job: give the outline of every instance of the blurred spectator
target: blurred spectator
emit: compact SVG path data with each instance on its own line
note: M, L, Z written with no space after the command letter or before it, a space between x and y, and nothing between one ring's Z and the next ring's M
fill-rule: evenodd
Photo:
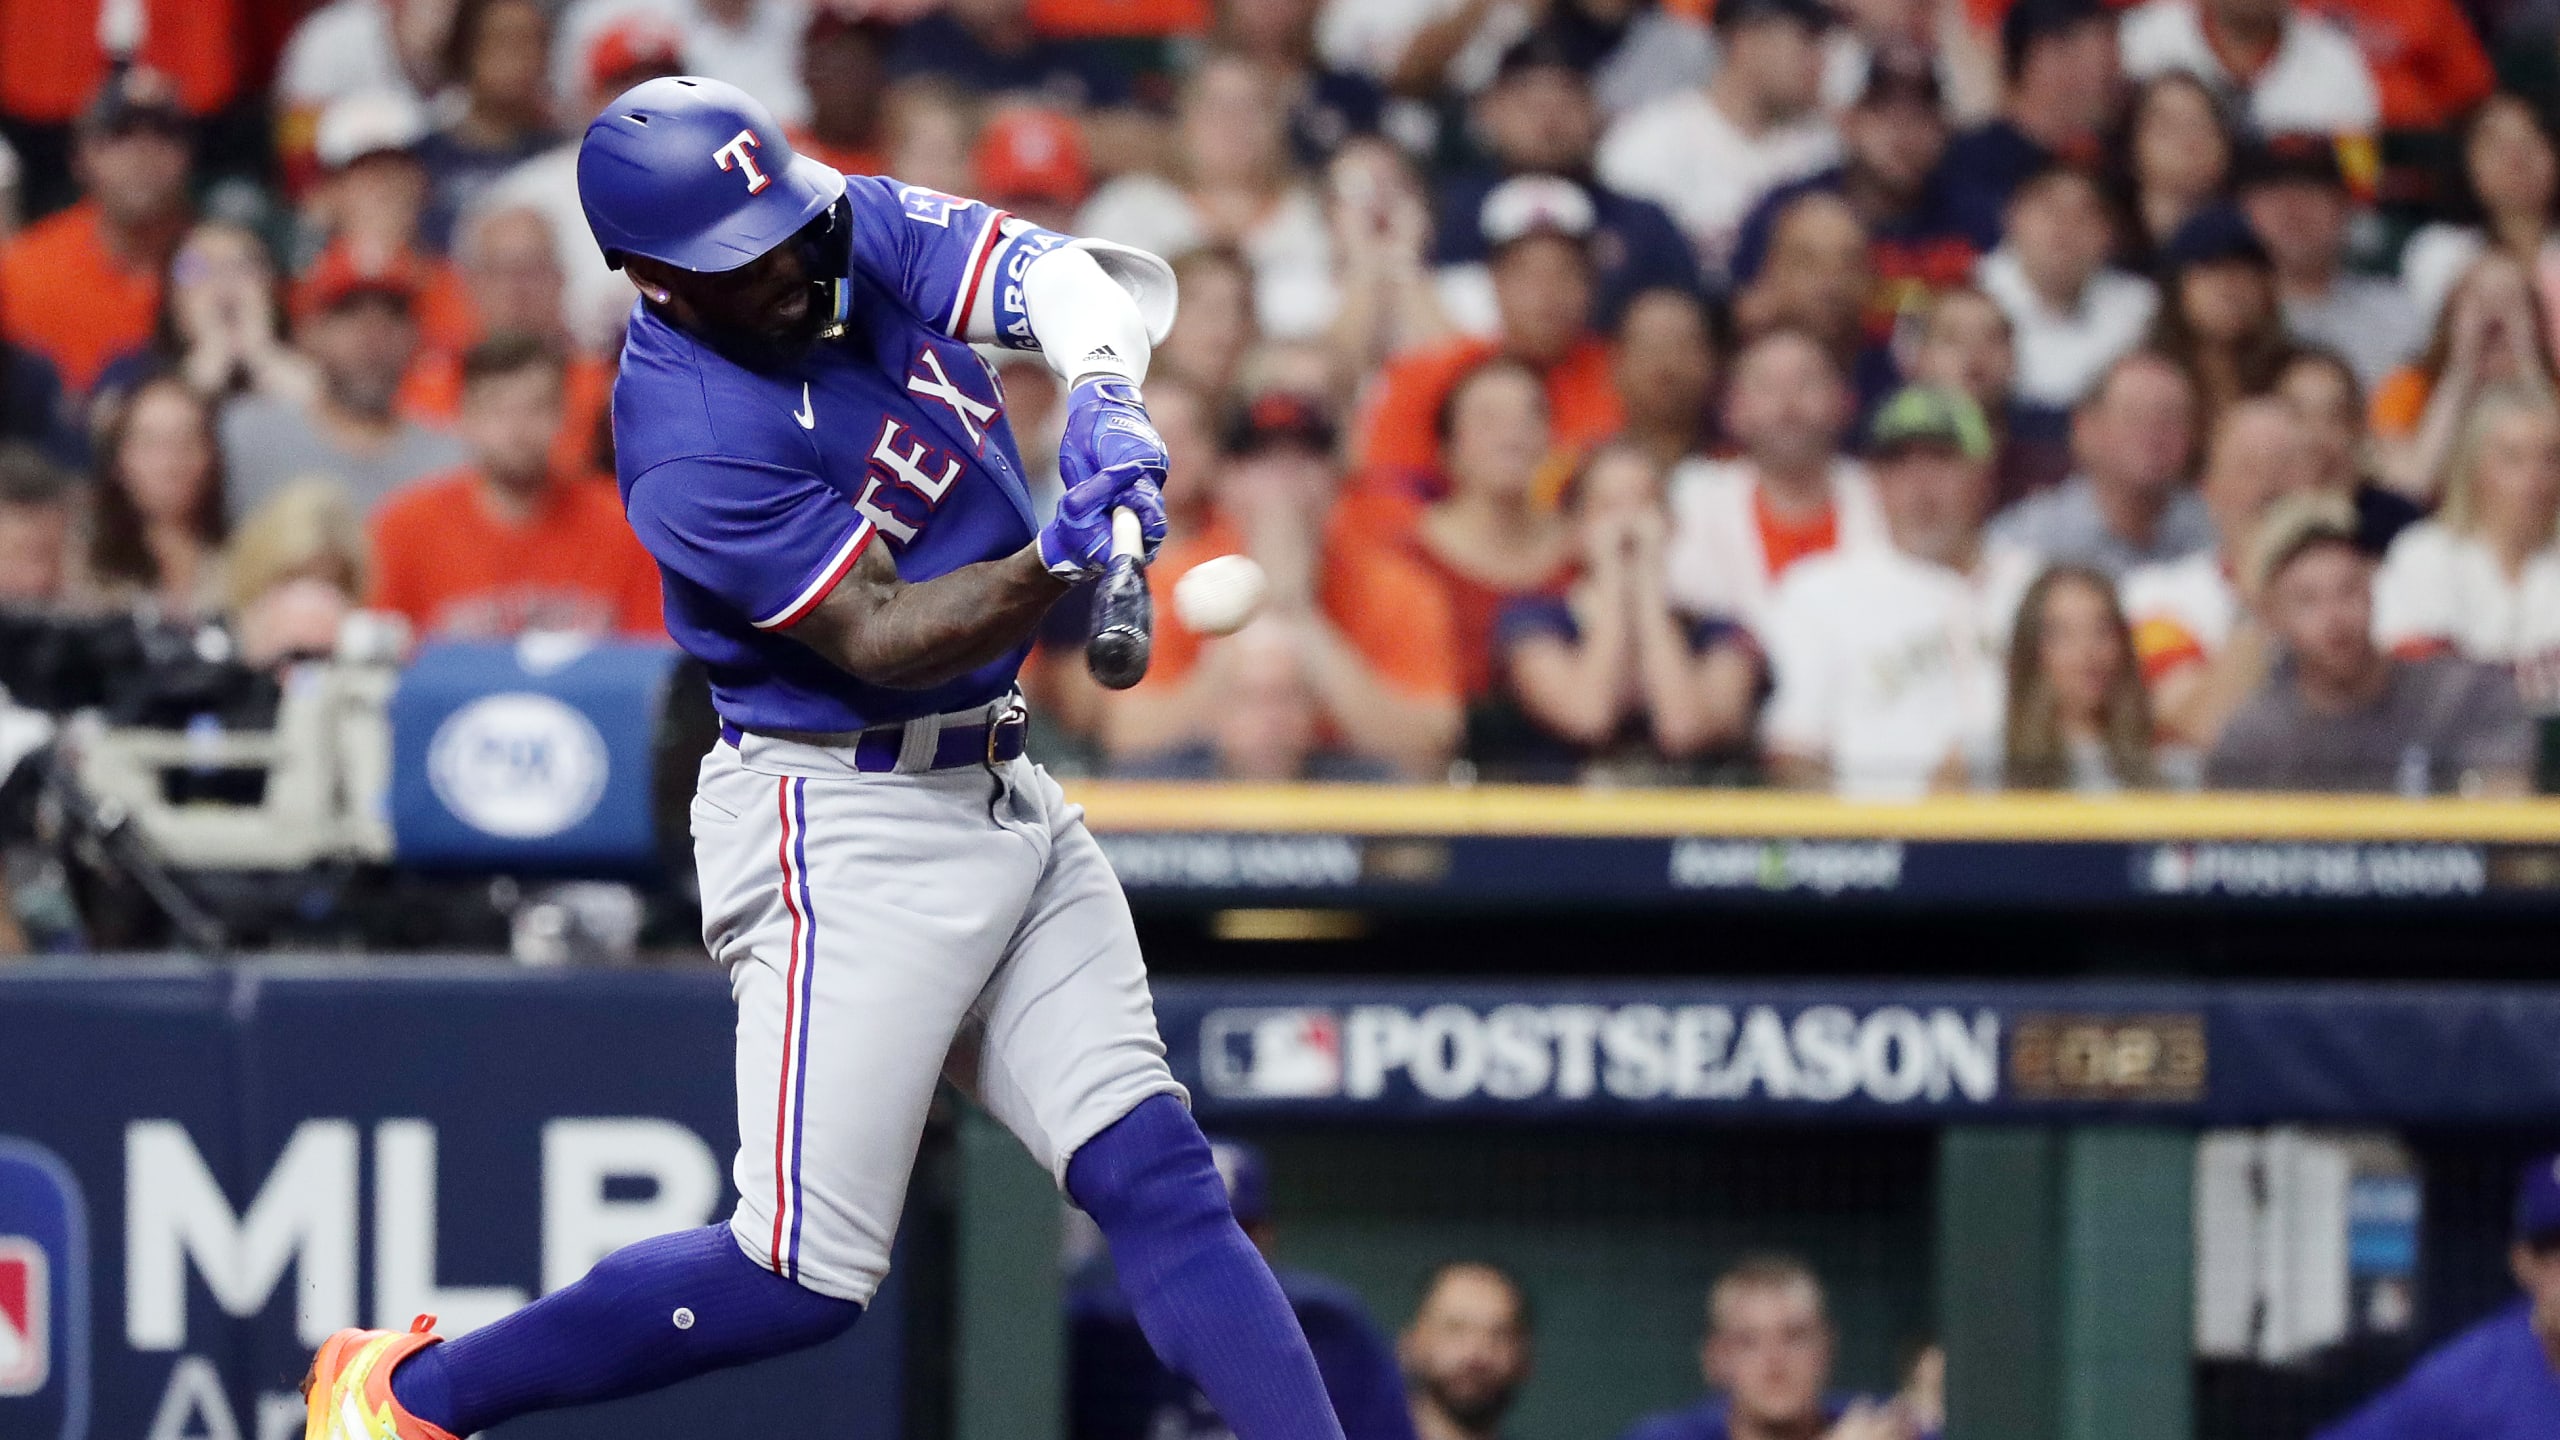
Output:
M465 468L402 488L379 506L372 520L373 579L367 607L402 615L418 637L503 638L534 630L663 638L659 573L624 522L617 494L580 472L559 470L549 453L562 413L563 366L538 338L516 333L483 342L464 355L458 432L469 452Z
M2161 298L2152 282L2108 267L2109 233L2103 199L2095 181L2084 171L2056 165L2025 179L2016 187L2007 212L2008 241L1981 261L1977 281L2009 318L2017 356L2017 386L2020 398L2054 410L2078 404L2101 373L2140 342L2156 318Z
M2109 578L2087 567L2064 565L2043 572L2021 599L2008 651L2002 774L2006 787L2102 795L2152 787L2160 779L2152 754L2153 724L2127 621Z
M2150 342L2178 360L2195 377L2207 424L2233 404L2271 388L2289 347L2279 309L2273 261L2243 216L2229 207L2216 207L2194 216L2172 236L2161 257L2162 303Z
M1598 151L1598 174L1609 186L1660 203L1684 229L1711 281L1726 278L1740 226L1755 204L1771 189L1838 162L1839 138L1819 107L1823 37L1830 13L1812 0L1724 0L1713 12L1722 57L1710 82L1653 100L1612 122Z
M2501 93L2491 97L2464 121L2458 135L2459 165L2446 219L2423 226L2412 235L2402 253L2400 275L2412 302L2428 325L2438 324L2451 292L2483 251L2497 250L2523 268L2549 315L2560 280L2560 213L2554 209L2560 194L2560 150L2542 113L2521 98Z
M1088 1266L1070 1281L1067 1305L1070 1440L1219 1440L1232 1434L1190 1382L1166 1368L1151 1349L1106 1259ZM1329 1276L1274 1263L1272 1274L1297 1317L1347 1440L1416 1440L1394 1352L1355 1293ZM1213 1136L1209 1148L1237 1223L1268 1260L1274 1247L1268 1163L1257 1146Z
M2537 713L2560 713L2560 416L2550 395L2502 388L2485 393L2472 411L2455 452L2438 514L2407 529L2393 545L2374 583L2375 630L2380 642L2404 657L2448 652L2515 669L2523 698Z
M1930 293L1968 280L1980 255L1999 244L2001 212L1950 182L1944 163L1949 140L1938 73L1926 53L1895 49L1877 54L1868 65L1863 87L1839 120L1846 153L1842 164L1770 190L1742 223L1730 269L1736 286L1748 286L1761 268L1777 218L1799 194L1833 192L1845 199L1868 235L1874 275L1885 287L1877 308L1891 314L1924 307Z
M1446 271L1437 283L1426 262L1433 222L1420 179L1402 153L1383 140L1364 138L1345 143L1328 169L1326 215L1333 243L1339 303L1328 336L1330 376L1325 386L1329 392L1352 392L1391 358L1447 338L1451 327L1443 296L1483 307L1489 318L1484 330L1500 326L1499 303L1487 287L1483 294L1447 282ZM1477 281L1489 279L1485 267L1470 267Z
M2497 80L2488 57L2464 9L2453 0L2308 0L2308 9L2329 20L2359 46L2378 91L2382 129L2397 132L2437 131L2454 123L2490 94Z
M341 486L327 479L296 480L277 490L235 527L225 557L228 611L243 663L260 670L333 654L339 629L362 595L369 561L362 526Z
M246 9L238 0L19 0L0 6L0 116L24 150L30 213L41 214L69 201L62 134L126 68L142 68L163 78L164 91L176 108L194 120L208 120L234 103L244 81L238 32Z
M2416 503L2372 479L2365 426L2365 399L2353 369L2335 353L2314 346L2297 349L2279 374L2275 393L2295 407L2310 447L2313 487L2349 499L2356 510L2359 541L2371 554L2383 555L2395 537L2425 513Z
M2194 74L2231 101L2260 133L2309 132L2341 136L2369 136L2380 127L2380 102L2375 81L2355 43L2335 25L2284 0L2146 0L2123 18L2121 33L2124 67L2136 79L2176 70Z
M1242 256L1228 247L1203 247L1172 260L1180 299L1172 332L1153 358L1152 373L1176 375L1209 396L1226 396L1238 389L1246 359L1260 339L1254 318L1252 272Z
M1899 383L1889 342L1895 316L1871 314L1870 303L1878 294L1868 235L1847 201L1838 194L1813 193L1798 197L1776 218L1767 262L1750 285L1734 299L1735 328L1746 339L1784 329L1808 336L1822 345L1835 367L1850 380L1857 413L1864 415Z
M574 113L581 120L560 143L504 173L482 195L487 207L526 207L539 211L548 219L559 270L565 278L564 319L578 351L612 354L637 293L623 273L608 266L589 229L576 191L576 158L586 119L600 113L617 95L647 80L682 73L681 32L665 18L644 13L629 16L595 34L581 60L583 88Z
M1909 795L1964 786L1994 771L2001 724L2001 661L2019 598L2037 571L2036 557L2009 545L1984 543L1991 451L1989 427L1971 400L1955 392L1911 386L1894 396L1875 418L1870 445L1870 471L1885 530L1885 541L1843 546L1790 571L1771 600L1765 632L1775 686L1761 725L1772 778L1802 788L1830 787L1849 795Z
M1449 392L1435 428L1444 494L1427 504L1377 507L1370 541L1401 545L1436 579L1447 597L1460 694L1471 703L1485 698L1493 688L1497 623L1507 602L1519 596L1558 593L1572 570L1576 537L1564 517L1537 501L1538 474L1552 443L1545 394L1535 370L1515 360L1494 357L1463 374Z
M1013 106L997 112L982 129L972 158L975 181L971 196L1044 228L1072 233L1074 215L1090 189L1090 175L1081 135L1072 121L1057 111L1031 106Z
M2134 628L2135 647L2158 727L2167 738L2208 749L2224 723L2263 681L2270 658L2247 565L2263 518L2278 498L2314 492L2309 435L2292 406L2277 397L2262 397L2237 404L2214 426L2198 488L2215 530L2216 546L2177 560L2145 564L2123 579L2123 606Z
M889 75L897 79L928 76L941 78L980 98L1016 97L1081 115L1131 102L1129 73L1097 42L1044 36L1031 20L1027 0L953 0L903 25L888 58Z
M1829 1393L1837 1345L1822 1285L1809 1267L1791 1256L1767 1255L1744 1259L1717 1279L1707 1299L1708 1330L1700 1351L1701 1370L1714 1395L1692 1406L1647 1417L1628 1430L1620 1440L1760 1440L1773 1436L1818 1436L1825 1440L1914 1440L1909 1417L1863 1400L1844 1400Z
M80 203L25 228L0 254L0 321L9 340L45 356L72 392L86 394L109 358L148 342L160 303L161 277L170 254L188 228L192 127L167 76L138 66L116 70L89 103L74 132L73 169L84 197Z
M446 68L460 91L460 110L420 140L411 151L427 174L431 191L420 221L421 239L438 254L451 249L458 218L501 174L554 144L547 79L549 19L539 0L458 0Z
M385 495L414 479L461 464L465 456L458 441L401 417L394 402L418 347L415 314L422 282L414 264L404 258L381 270L362 271L347 251L332 249L304 279L298 292L297 341L319 370L319 387L309 402L299 404L269 396L244 396L231 403L221 416L220 435L231 486L229 504L235 519L257 507L290 480L320 476L340 484L359 513L368 513Z
M1713 437L1712 404L1721 367L1713 324L1703 303L1690 291L1666 288L1643 291L1623 309L1615 333L1614 381L1626 415L1620 440L1645 455L1659 473L1706 451Z
M887 58L896 30L878 18L856 17L829 3L813 8L801 45L800 66L810 105L806 123L788 128L792 149L848 174L882 174L887 170L884 148L884 95L888 79Z
M2199 409L2194 384L2180 365L2155 351L2136 350L2112 364L2075 411L2071 432L2079 471L2057 488L2026 498L2001 514L1993 526L1996 535L2055 562L2085 565L2118 580L2141 564L2172 561L2211 547L2213 524L2200 498L2183 484L2194 452Z
M1564 592L1521 595L1503 604L1495 631L1496 667L1506 691L1500 717L1481 717L1469 752L1486 770L1516 772L1524 778L1570 779L1588 762L1636 783L1694 778L1701 757L1717 751L1729 755L1747 742L1762 674L1755 645L1728 621L1684 619L1670 611L1663 558L1668 538L1659 467L1636 449L1612 445L1593 454L1568 492L1567 518L1576 530L1579 575ZM1527 735L1492 734L1514 709Z
M1883 540L1883 521L1865 470L1840 452L1850 421L1849 394L1825 351L1805 335L1780 329L1748 343L1737 356L1725 404L1726 429L1742 452L1733 460L1690 459L1673 472L1668 487L1673 530L1666 566L1671 598L1686 615L1735 621L1757 633L1771 592L1792 564L1840 545Z
M1229 0L1218 6L1216 41L1262 66L1279 93L1288 115L1288 136L1296 163L1310 170L1319 168L1350 138L1378 133L1387 99L1375 77L1335 63L1318 49L1316 32L1321 0Z
M1591 328L1593 263L1589 252L1595 216L1587 193L1569 181L1547 176L1520 176L1506 182L1487 199L1483 214L1500 330L1492 341L1462 335L1397 357L1377 377L1355 453L1358 464L1373 469L1420 471L1438 460L1438 417L1460 381L1496 355L1517 363L1543 380L1548 428L1554 443L1571 448L1613 434L1623 423L1623 408L1612 383L1608 346Z
M551 63L553 96L564 103L580 94L579 69L596 37L636 14L651 14L675 23L683 34L684 72L725 81L758 98L785 127L800 124L807 118L809 100L801 82L800 47L809 22L810 0L572 0L559 14Z
M286 343L282 284L270 253L257 233L231 221L199 221L174 252L163 284L156 330L147 346L121 354L102 369L92 397L92 416L105 418L145 380L160 374L177 374L206 398L219 401L244 392L297 401L308 398L317 382L311 366Z
M1291 632L1301 676L1316 700L1321 742L1385 764L1407 778L1436 778L1445 769L1462 727L1448 597L1435 577L1392 535L1335 505L1331 431L1320 409L1286 392L1264 393L1240 418L1229 455L1221 455L1207 399L1175 374L1164 371L1147 382L1148 402L1173 461L1164 496L1176 529L1147 574L1157 602L1156 646L1146 679L1135 689L1112 697L1103 717L1103 740L1116 769L1177 747L1208 744L1226 703L1224 687L1238 672L1207 667L1203 639L1182 626L1169 594L1190 567L1217 554L1245 552L1263 565L1271 584L1265 623ZM1272 666L1256 664L1238 668L1268 674Z
M2325 136L2272 136L2243 154L2239 168L2241 208L2272 260L2285 327L2294 338L2336 351L2349 360L2363 386L2375 385L2417 352L2427 336L2401 285L2389 279L2352 273L2345 267L2349 227L2355 207L2333 140Z
M465 217L457 239L457 270L481 337L525 337L562 358L564 386L559 426L551 450L553 468L563 474L580 475L611 468L597 458L599 428L608 422L615 367L608 359L576 350L564 316L564 279L557 266L557 248L546 215L530 206L485 207ZM441 425L452 420L460 404L464 369L462 352L438 348L411 367L400 396L402 408L413 417Z
M1417 1440L1503 1440L1502 1422L1533 1369L1533 1318L1528 1298L1516 1278L1495 1264L1477 1259L1440 1264L1425 1279L1415 1312L1396 1343L1406 1381Z
M1321 704L1300 631L1283 620L1259 618L1234 634L1207 646L1201 656L1199 682L1218 698L1206 715L1207 738L1110 767L1118 778L1263 783L1385 781L1396 777L1387 763L1325 742Z
M175 375L145 381L120 408L100 440L81 588L90 601L176 620L203 619L221 611L225 584L219 557L229 529L224 478L211 401Z
M2531 735L2512 680L2497 669L2452 656L2400 661L2375 643L2372 591L2373 561L2356 545L2351 512L2331 496L2316 496L2281 507L2266 518L2251 565L2270 629L2283 654L2263 685L2227 724L2207 763L2207 780L2218 788L2463 794L2521 792L2530 762Z
M2130 268L2154 271L2162 251L2189 219L2223 201L2233 180L2238 143L2219 100L2203 81L2184 71L2171 71L2149 78L2136 88L2112 171L2123 215L2118 258Z
M1397 96L1428 103L1451 91L1469 95L1489 82L1503 52L1533 28L1540 8L1514 0L1324 0L1316 26L1316 47L1330 66L1368 76Z
M321 116L333 103L361 94L392 93L417 106L441 87L455 6L448 0L417 3L413 0L330 0L310 10L295 27L280 57L273 96L278 113L277 149L295 189L309 179Z
M1332 242L1318 197L1292 169L1283 113L1271 82L1261 67L1240 56L1219 54L1204 61L1184 86L1179 122L1179 183L1146 173L1124 174L1100 187L1077 216L1077 232L1172 256L1204 244L1232 245L1244 254L1255 270L1257 318L1262 332L1283 340L1319 335L1333 318L1339 297L1333 274Z
M1582 185L1592 202L1597 316L1612 321L1636 292L1657 286L1697 290L1701 284L1696 258L1670 216L1655 202L1626 195L1590 178L1600 124L1586 77L1574 65L1569 48L1554 31L1541 29L1506 51L1495 81L1472 102L1473 130L1489 153L1489 164L1451 174L1439 184L1433 257L1446 305L1460 326L1484 334L1494 324L1494 309L1484 265L1489 249L1485 227L1487 201L1507 177L1524 174L1558 175Z
M2560 1432L2560 1155L2538 1157L2520 1171L2513 1203L2508 1268L2522 1295L2426 1355L2399 1381L2345 1419L2319 1432L2314 1440L2520 1440Z
M2381 480L2421 504L2431 503L2442 490L2445 466L2464 422L2482 394L2493 388L2510 386L2560 394L2543 308L2526 270L2502 250L2484 252L2472 262L2443 307L2427 350L2412 364L2394 373L2375 391L2370 408Z
M85 441L72 400L65 395L55 367L42 356L0 337L0 444L21 444L35 447L60 464L76 464L85 453Z
M2004 93L2000 116L1953 138L1943 170L1968 212L2001 215L2018 184L2060 162L2088 168L2100 162L2103 132L2114 122L2121 86L2114 15L2094 0L2013 0L1999 24Z
M340 264L367 273L403 270L412 273L420 290L415 316L429 344L457 349L469 343L476 325L450 265L420 250L421 220L433 196L430 177L414 151L428 136L427 113L413 101L392 92L371 92L336 101L323 113L314 149L322 175L304 203L306 224L317 228L318 256L305 270L307 276Z
M892 83L886 98L884 129L888 147L888 173L909 184L956 194L965 192L972 179L971 166L978 125L978 110L972 95L940 76L922 75Z
M45 606L62 601L70 584L74 486L71 476L29 446L0 443L0 606Z
M2071 470L2069 410L2027 400L2017 392L2017 358L2012 327L1999 305L1981 290L1967 284L1942 290L1923 316L1908 369L1914 382L1958 391L1972 398L1991 426L1995 444L1993 482L1995 511L2060 483Z

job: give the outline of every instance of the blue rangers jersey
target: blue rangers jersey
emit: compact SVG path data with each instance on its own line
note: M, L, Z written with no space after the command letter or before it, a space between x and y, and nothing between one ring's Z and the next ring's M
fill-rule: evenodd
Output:
M1033 500L996 380L966 341L1036 349L1020 284L1025 267L1066 238L969 201L876 177L847 177L852 219L849 332L776 369L747 369L637 304L613 397L618 479L630 523L661 569L668 632L707 667L716 709L744 730L847 731L988 703L1008 691L1029 644L932 690L901 690L864 683L789 636L870 547L884 544L906 582L922 581L1021 549L1037 531Z

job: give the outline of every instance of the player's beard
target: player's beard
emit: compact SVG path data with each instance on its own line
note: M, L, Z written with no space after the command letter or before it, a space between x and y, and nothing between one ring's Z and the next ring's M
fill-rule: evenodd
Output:
M1454 1385L1447 1377L1423 1376L1415 1382L1426 1398L1449 1419L1471 1434L1492 1434L1511 1406L1517 1388L1511 1384L1484 1383L1473 1385Z

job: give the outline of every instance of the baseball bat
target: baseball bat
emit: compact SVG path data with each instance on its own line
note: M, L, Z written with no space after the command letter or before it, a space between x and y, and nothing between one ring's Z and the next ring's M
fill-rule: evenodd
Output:
M1152 640L1152 600L1142 562L1143 546L1139 517L1127 507L1115 507L1112 516L1112 557L1096 596L1093 632L1087 647L1088 669L1097 682L1110 689L1125 690L1142 680L1149 662Z

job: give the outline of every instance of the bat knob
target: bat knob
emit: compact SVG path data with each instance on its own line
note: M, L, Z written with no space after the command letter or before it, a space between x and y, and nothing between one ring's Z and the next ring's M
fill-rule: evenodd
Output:
M1125 690L1137 684L1145 674L1151 654L1152 602L1145 574L1134 556L1114 559L1101 582L1094 606L1097 624L1087 646L1088 670L1099 684L1114 690Z

